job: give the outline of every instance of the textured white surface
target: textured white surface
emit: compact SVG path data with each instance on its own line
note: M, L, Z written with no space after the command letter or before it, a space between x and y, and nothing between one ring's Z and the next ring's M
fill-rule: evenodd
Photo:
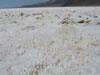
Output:
M100 7L73 7L69 7L67 8L43 8L23 9L1 9L0 12L0 75L100 75Z

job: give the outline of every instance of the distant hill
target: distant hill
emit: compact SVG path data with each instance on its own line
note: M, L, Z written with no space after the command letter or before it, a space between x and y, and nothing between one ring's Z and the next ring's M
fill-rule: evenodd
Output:
M77 1L72 1L70 4L66 3L62 6L68 6L69 5L70 6L100 6L100 0L75 0ZM67 5L67 4L68 4L68 5Z
M54 7L67 6L96 6L100 5L100 0L50 0L50 1L37 4L29 5L25 5L21 7Z
M64 2L67 0L50 0L50 1L42 3L30 5L26 5L22 7L40 7L53 6L61 6L66 3Z

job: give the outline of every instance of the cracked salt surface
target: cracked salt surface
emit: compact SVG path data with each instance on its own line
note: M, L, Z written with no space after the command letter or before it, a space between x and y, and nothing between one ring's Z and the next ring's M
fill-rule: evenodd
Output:
M100 75L100 15L100 7L86 7L88 8L82 7L69 7L67 8L63 7L65 8L42 8L14 9L6 9L0 10L0 75Z

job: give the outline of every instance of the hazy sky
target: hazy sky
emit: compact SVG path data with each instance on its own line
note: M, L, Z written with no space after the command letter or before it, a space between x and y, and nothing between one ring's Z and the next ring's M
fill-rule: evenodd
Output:
M20 6L33 4L45 1L49 1L47 0L0 0L0 8L15 7L20 7Z

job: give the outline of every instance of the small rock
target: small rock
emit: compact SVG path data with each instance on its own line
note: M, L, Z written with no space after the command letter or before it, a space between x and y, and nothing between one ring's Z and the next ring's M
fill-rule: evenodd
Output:
M60 22L63 24L69 24L69 22L65 21Z
M41 17L36 17L36 19L41 19Z
M85 21L83 20L81 20L76 23L85 23Z
M92 21L90 20L86 20L85 23L90 23Z
M94 18L98 18L98 16L94 16Z
M27 26L24 28L21 29L23 30L34 30L36 28L33 26Z
M18 23L16 21L12 21L11 23Z
M20 16L23 16L25 14L22 12L21 11Z
M76 23L90 23L92 21L90 20L81 20Z
M83 16L78 16L80 18Z
M99 22L95 25L100 25L100 22Z

